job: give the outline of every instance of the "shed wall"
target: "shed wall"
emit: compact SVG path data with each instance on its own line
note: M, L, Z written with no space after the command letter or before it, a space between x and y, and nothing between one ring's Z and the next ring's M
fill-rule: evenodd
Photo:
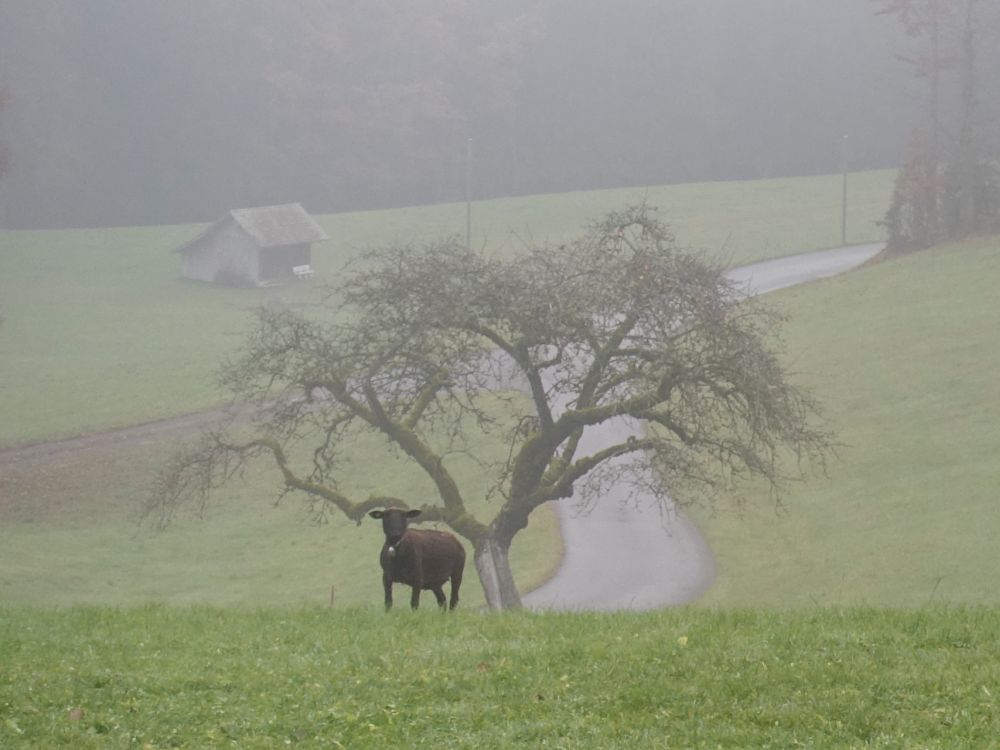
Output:
M261 282L286 280L294 278L293 267L311 264L311 246L308 242L300 244L260 249L259 254L259 278Z
M209 282L257 284L259 280L259 270L258 250L252 239L234 223L226 223L216 231L211 233L194 246L182 253L182 272L185 277Z

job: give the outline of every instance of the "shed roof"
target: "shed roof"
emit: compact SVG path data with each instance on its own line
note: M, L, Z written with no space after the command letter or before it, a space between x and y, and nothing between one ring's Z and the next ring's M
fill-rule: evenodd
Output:
M324 231L309 215L299 203L231 210L229 214L255 241L259 247L271 247L321 241L329 238Z
M183 252L191 248L225 224L232 221L248 234L258 247L265 248L300 244L327 240L328 237L321 227L312 219L299 203L231 210L194 239L179 248L178 251Z

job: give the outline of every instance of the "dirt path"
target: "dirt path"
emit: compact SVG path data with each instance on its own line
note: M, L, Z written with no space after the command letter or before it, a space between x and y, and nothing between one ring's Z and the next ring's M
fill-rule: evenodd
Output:
M44 463L65 455L106 448L120 444L133 444L147 442L160 442L174 438L181 438L217 423L226 414L222 408L192 413L113 430L98 432L52 441L33 443L0 450L0 468L12 465L24 466Z

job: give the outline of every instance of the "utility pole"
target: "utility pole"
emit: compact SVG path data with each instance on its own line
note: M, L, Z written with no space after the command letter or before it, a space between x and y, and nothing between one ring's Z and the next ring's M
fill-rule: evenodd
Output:
M841 236L841 246L847 246L847 197L848 175L848 135L844 134L842 138L841 143L842 188Z
M466 249L471 252L471 225L472 217L471 194L472 170L473 144L473 139L469 137L466 144L465 165L465 190L466 212L465 241Z

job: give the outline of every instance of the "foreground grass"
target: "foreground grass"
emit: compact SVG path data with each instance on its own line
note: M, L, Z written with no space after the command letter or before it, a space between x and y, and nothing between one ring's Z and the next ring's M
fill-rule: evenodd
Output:
M1000 312L996 291L1000 284L1000 239L968 241L884 263L835 279L782 293L773 298L790 317L786 330L790 365L824 402L826 415L843 446L829 468L829 476L797 487L788 495L783 511L776 513L764 493L754 496L745 512L698 516L718 559L719 578L705 603L728 606L749 606L870 603L882 606L919 606L929 601L953 603L999 603L997 541L1000 534L997 487L1000 465L1000 402L996 395L996 379L1000 366Z
M316 298L309 282L265 290L234 290L180 280L178 258L171 251L197 234L202 226L172 226L76 231L0 231L0 397L0 446L123 426L214 406L222 400L213 378L221 360L241 343L249 322L248 310L260 304L305 305ZM733 263L835 245L840 239L839 177L829 176L749 182L713 183L524 197L475 203L475 244L496 252L516 252L526 240L562 242L579 235L584 225L611 210L642 200L663 209L682 243L708 250ZM432 238L464 231L465 205L452 204L318 217L332 239L315 247L316 285L333 278L346 261L372 246ZM879 239L881 232L875 223L885 209L891 187L891 172L872 172L851 176L851 242Z
M292 747L607 748L661 747L850 748L997 748L999 734L1000 612L992 609L905 612L816 610L794 613L675 611L640 615L483 615L467 611L448 616L400 611L385 616L372 610L182 610L155 607L142 609L6 610L0 612L0 746L41 748Z

